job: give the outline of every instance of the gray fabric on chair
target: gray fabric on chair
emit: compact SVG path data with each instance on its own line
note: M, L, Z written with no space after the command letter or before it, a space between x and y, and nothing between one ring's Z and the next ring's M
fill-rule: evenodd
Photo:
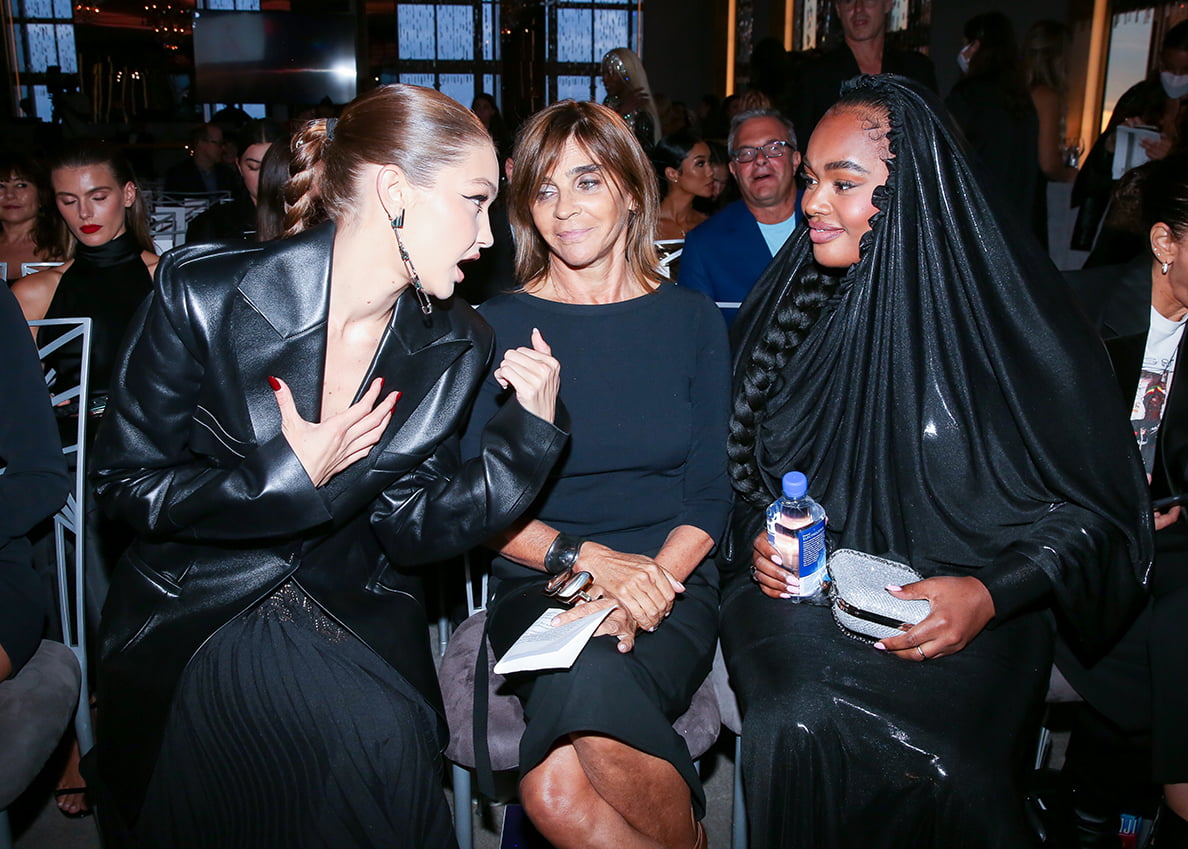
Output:
M444 754L450 761L469 768L475 768L473 732L474 718L474 675L477 656L486 621L486 611L480 611L463 622L451 636L438 673L449 727L449 742ZM488 735L492 769L498 771L516 769L519 759L519 741L525 727L522 707L518 698L505 685L505 678L493 672L495 655L488 646L489 696Z
M57 745L78 704L82 676L76 658L69 648L57 642L43 640L32 658L16 676L0 684L0 810L7 808L24 790L41 769Z
M692 758L696 760L706 753L716 742L722 723L712 675L707 677L694 695L689 708L673 725L674 729L684 738Z
M735 695L729 682L729 676L722 652L720 643L716 646L715 655L710 677L713 683L721 718L722 725L735 734L741 734L741 712Z

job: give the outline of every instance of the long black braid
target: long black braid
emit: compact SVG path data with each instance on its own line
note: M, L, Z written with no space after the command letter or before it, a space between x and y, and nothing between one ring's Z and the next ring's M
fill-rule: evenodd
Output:
M745 500L757 506L766 506L771 497L758 466L755 451L756 435L770 390L794 351L805 339L831 300L841 280L840 276L828 273L813 263L809 263L777 307L773 319L755 345L735 393L727 447L729 472L734 489Z
M728 442L728 469L734 489L743 500L763 508L772 499L756 459L756 436L772 386L795 350L805 339L836 293L845 275L809 262L776 308L774 316L755 345L735 392ZM866 130L877 140L888 139L891 110L885 96L867 88L870 78L860 77L851 82L830 112L855 110L863 120Z

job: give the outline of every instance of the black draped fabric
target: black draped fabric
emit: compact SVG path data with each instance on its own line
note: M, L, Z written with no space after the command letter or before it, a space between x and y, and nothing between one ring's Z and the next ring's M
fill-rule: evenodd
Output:
M1060 277L1024 230L986 199L970 167L963 141L935 97L910 80L887 76L858 78L851 85L890 113L890 179L874 193L875 214L858 263L846 272L827 306L771 385L758 414L755 454L767 492L737 504L725 564L733 572L723 593L722 640L744 711L745 779L752 836L759 846L1018 846L1029 842L1014 781L1043 692L1051 651L1051 624L1041 608L1049 601L1071 644L1086 658L1102 653L1136 612L1152 554L1150 509L1144 476L1103 349L1078 314ZM847 640L819 608L786 605L762 595L748 579L752 540L761 528L761 503L776 496L781 474L802 469L828 514L830 546L855 548L909 563L924 575L975 575L988 586L997 617L961 654L929 664L909 664ZM737 382L777 310L812 264L811 244L802 226L757 283L734 325ZM815 826L804 828L805 811L789 803L792 797L816 801Z
M1074 307L1069 289L1020 224L990 206L970 168L961 138L931 94L905 78L863 77L858 84L887 105L891 115L889 182L875 192L876 215L864 244L863 260L851 269L833 308L825 312L771 391L758 438L758 457L773 498L783 472L801 468L829 513L832 543L899 557L926 575L977 571L996 597L1015 609L1035 587L1035 573L1043 572L1054 591L1056 609L1082 653L1092 655L1107 647L1134 613L1152 556L1151 523L1146 485L1104 349ZM800 228L758 282L735 324L736 374L740 374L776 305L789 293L812 255L806 228Z

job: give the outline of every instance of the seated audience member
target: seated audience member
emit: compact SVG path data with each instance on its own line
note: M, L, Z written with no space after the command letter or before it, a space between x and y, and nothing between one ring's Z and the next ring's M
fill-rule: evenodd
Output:
M59 261L63 258L63 235L54 207L48 180L42 165L32 157L5 154L0 156L0 263L6 263L8 286L20 278L23 263Z
M209 195L217 192L232 191L238 186L238 180L234 170L223 162L223 131L217 124L202 124L191 130L187 147L190 156L166 171L163 188L164 193L180 197Z
M18 304L10 292L0 288L0 357L5 366L0 370L0 398L7 413L0 417L0 491L0 682L17 673L35 652L43 634L46 605L44 588L33 569L31 549L26 533L64 504L70 484L45 385L43 373Z
M958 55L964 74L945 99L945 103L973 149L979 156L987 181L985 191L1002 197L1014 213L1031 223L1039 189L1038 145L1039 141L1038 117L1027 86L1012 25L1005 14L989 11L969 19L963 27L963 45Z
M263 156L257 179L256 210L256 240L262 242L282 237L284 230L285 206L285 194L289 178L292 159L289 139L287 135L282 141L272 144Z
M113 384L121 341L136 311L150 290L157 257L152 252L145 204L129 165L117 148L101 143L78 142L61 150L50 159L50 177L59 213L70 233L69 262L22 279L12 286L27 319L90 317L92 321L88 398L81 402L75 412L85 411L91 418L88 436L93 438ZM93 496L88 502L86 521L86 595L89 627L95 627L106 596L112 567L128 541L126 525L105 518ZM78 770L78 749L75 743L56 794L59 808L68 816L82 815L88 810L84 800L85 784ZM81 365L81 349L77 342L64 345L47 360L63 386L77 382ZM40 328L36 338L43 344L63 333L58 327Z
M1121 125L1154 127L1160 131L1160 139L1140 142L1151 158L1158 159L1166 155L1179 140L1181 115L1188 92L1188 21L1182 21L1166 31L1162 42L1158 64L1148 77L1131 87L1119 97L1106 128L1089 151L1075 180L1071 203L1078 211L1071 243L1073 250L1091 251L1114 187L1113 165L1117 128Z
M1179 154L1138 168L1141 217L1148 231L1147 253L1124 266L1104 266L1067 275L1082 303L1104 338L1125 403L1119 406L1119 415L1127 408L1156 503L1154 517L1156 554L1147 608L1116 647L1103 660L1088 669L1064 650L1057 653L1062 672L1103 723L1089 722L1074 728L1066 770L1085 799L1101 798L1083 777L1101 757L1094 752L1099 736L1112 729L1114 739L1147 735L1152 756L1149 778L1163 787L1164 805L1159 814L1155 842L1159 849L1188 847L1188 664L1183 646L1188 635L1188 530L1181 505L1162 507L1157 500L1188 491L1188 376L1176 380L1185 346L1184 326L1188 319L1188 154ZM1082 828L1091 830L1093 822L1101 823L1107 839L1118 832L1119 808L1093 810L1089 802L1078 807ZM1079 732L1095 727L1094 746L1085 746Z
M664 256L682 248L688 231L706 220L707 216L693 207L696 198L708 198L713 194L714 180L708 145L692 132L684 130L662 138L650 154L658 177L661 198L658 223L657 246ZM665 263L670 279L677 280L678 259Z
M200 214L189 224L186 234L186 242L232 240L255 241L257 237L258 188L264 157L274 143L281 142L287 145L287 137L276 123L266 119L259 119L248 124L240 134L244 150L236 159L236 166L243 183L235 189L231 200L214 205Z
M735 395L728 450L736 506L720 560L725 566L720 624L723 652L743 712L742 765L751 845L787 849L1015 849L1036 844L1020 784L1029 771L1052 662L1053 608L1069 643L1086 658L1105 653L1143 601L1142 579L1153 555L1145 479L1099 341L1067 302L1066 287L1015 218L999 218L965 159L965 143L939 99L916 82L884 74L855 79L814 130L805 152L803 212L807 220L760 280L735 323ZM826 509L830 549L851 549L909 565L923 577L878 588L892 599L929 601L920 621L877 641L844 634L828 607L789 600L801 587L766 539L763 510L780 492L781 477L793 469L807 474L810 494Z
M565 100L533 116L519 135L509 195L509 211L517 247L516 271L524 290L486 300L480 311L495 329L499 345L516 345L542 331L562 365L560 396L572 419L570 449L554 469L547 491L503 538L493 568L498 582L488 611L490 642L499 656L555 601L542 592L549 578L568 569L592 575L591 600L562 615L567 620L614 608L570 669L509 675L510 686L523 701L527 727L520 744L520 798L537 828L558 849L594 846L704 848L705 798L685 741L672 728L708 672L715 648L717 573L708 555L725 524L730 502L724 452L729 378L726 333L715 308L703 295L665 282L657 270L654 245L658 201L654 171L635 140L607 107ZM481 391L463 444L464 454L479 451L481 424L506 410L499 370ZM576 230L590 233L577 241L568 234Z
M801 158L794 129L779 113L771 111L741 112L732 123L728 146L731 161L729 169L735 178L742 197L687 234L681 265L681 285L697 289L718 302L741 302L798 223L796 177Z
M791 118L802 138L807 139L825 111L837 100L843 82L858 74L875 74L886 73L902 75L913 79L935 92L937 88L935 72L931 59L915 50L899 50L891 47L886 38L888 20L894 0L834 0L833 4L842 28L843 42L817 56L804 60L800 66L791 89Z

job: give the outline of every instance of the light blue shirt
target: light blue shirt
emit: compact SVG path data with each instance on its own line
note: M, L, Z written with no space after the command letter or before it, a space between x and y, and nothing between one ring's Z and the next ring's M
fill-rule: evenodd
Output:
M795 228L796 224L796 217L795 213L780 223L771 224L757 223L773 258L782 247Z

